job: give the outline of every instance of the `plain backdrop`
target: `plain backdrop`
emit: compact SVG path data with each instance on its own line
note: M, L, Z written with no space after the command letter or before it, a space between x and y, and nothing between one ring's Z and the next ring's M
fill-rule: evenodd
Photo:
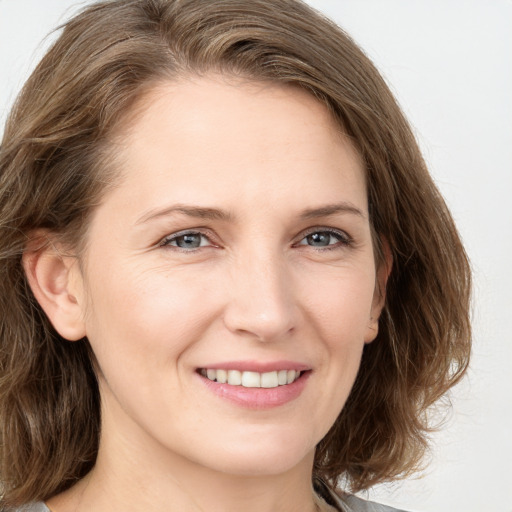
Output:
M512 123L512 0L309 0L310 4L327 14L351 34L374 61L387 80L412 123L432 173L453 212L473 264L475 280L474 309L474 356L468 376L452 393L453 409L444 429L432 436L433 444L432 460L422 478L376 488L367 497L414 512L512 512ZM10 106L22 84L53 38L43 39L53 28L86 3L69 0L0 0L0 134Z

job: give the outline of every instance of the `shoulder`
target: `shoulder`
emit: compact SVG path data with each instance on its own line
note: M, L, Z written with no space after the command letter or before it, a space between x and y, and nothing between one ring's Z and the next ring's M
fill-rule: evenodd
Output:
M391 507L364 500L352 495L345 495L341 496L335 495L334 498L340 506L343 512L406 512ZM12 512L50 512L44 503L39 502L21 506Z
M341 496L338 495L334 496L343 512L405 512L405 511L396 509L388 506L369 501L364 500L355 496L345 494Z
M11 509L11 512L50 512L50 511L46 505L42 502L38 502L36 503L32 503L20 506L20 507L13 509Z

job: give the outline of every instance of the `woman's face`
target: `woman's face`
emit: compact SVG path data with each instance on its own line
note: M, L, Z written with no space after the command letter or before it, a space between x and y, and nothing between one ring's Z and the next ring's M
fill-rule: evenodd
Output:
M337 128L324 106L307 94L295 88L210 77L162 85L144 100L143 111L115 144L123 178L92 216L84 265L84 327L98 361L103 420L102 441L153 457L170 459L223 472L250 475L283 472L311 458L315 447L339 415L356 377L364 344L374 338L381 305L369 223L364 174L358 154Z

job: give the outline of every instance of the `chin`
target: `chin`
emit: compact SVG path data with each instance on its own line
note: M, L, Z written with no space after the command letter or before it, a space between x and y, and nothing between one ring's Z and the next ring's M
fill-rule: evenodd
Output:
M248 456L246 455L234 458L220 467L218 467L218 471L226 474L244 477L257 477L274 476L287 473L294 469L303 461L305 457L298 458L296 454L282 457L266 456Z
M265 437L257 437L242 443L240 439L220 446L210 454L211 467L223 473L242 476L268 476L286 473L302 463L310 456L312 464L316 443L311 443L300 437L287 435L273 436L267 433Z

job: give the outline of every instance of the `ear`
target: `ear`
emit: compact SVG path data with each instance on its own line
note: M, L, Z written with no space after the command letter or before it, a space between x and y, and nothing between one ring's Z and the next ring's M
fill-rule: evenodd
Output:
M368 343L372 342L378 334L379 320L382 310L385 304L387 282L392 269L393 259L389 245L386 239L381 238L382 250L384 256L377 269L376 276L376 281L370 316L369 323L364 342Z
M85 336L85 324L83 320L83 297L83 282L77 258L66 254L64 248L55 241L48 232L39 232L32 237L23 254L22 261L28 282L36 299L48 317L57 332L64 338L71 341L79 340Z

